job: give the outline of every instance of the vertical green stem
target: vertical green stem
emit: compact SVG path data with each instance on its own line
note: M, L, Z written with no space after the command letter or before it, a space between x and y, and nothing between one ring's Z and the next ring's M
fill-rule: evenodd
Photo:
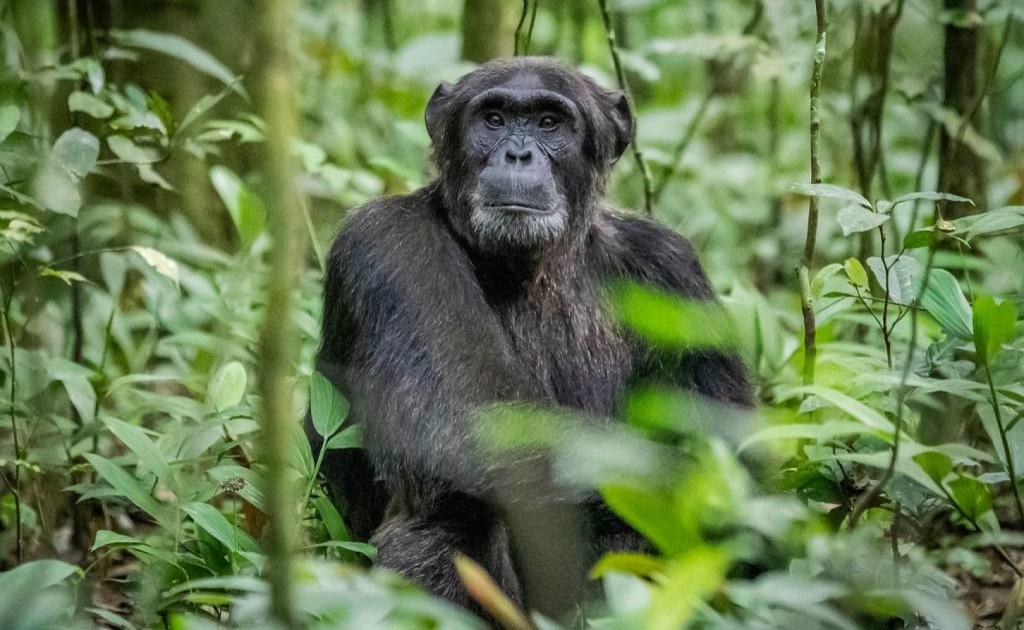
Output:
M259 338L260 385L263 401L263 424L261 449L270 528L267 544L268 564L266 575L271 587L270 615L284 628L299 628L293 607L291 557L295 545L297 513L287 461L287 445L294 435L292 393L288 378L295 351L295 332L291 314L293 289L297 286L303 259L301 231L302 210L293 185L293 160L288 147L296 132L294 36L298 29L295 23L296 0L262 0L257 48L260 54L258 71L260 106L266 125L263 164L263 188L268 214L268 230L274 241L268 257L265 315Z
M805 246L798 272L800 282L801 304L804 326L804 347L803 380L805 385L813 384L816 358L816 328L810 291L809 270L813 262L820 202L818 197L810 195ZM820 103L821 81L826 52L826 37L825 0L815 0L817 24L816 35L816 43L810 88L810 160L811 184L821 183L820 164Z
M639 146L637 120L634 106L628 84L618 51L616 34L612 21L607 0L598 0L607 35L607 40L620 89L624 92L629 100L633 114L634 137L631 144L633 154L643 179L645 207L645 213L649 216L653 214L653 204L654 198L653 181L650 169Z

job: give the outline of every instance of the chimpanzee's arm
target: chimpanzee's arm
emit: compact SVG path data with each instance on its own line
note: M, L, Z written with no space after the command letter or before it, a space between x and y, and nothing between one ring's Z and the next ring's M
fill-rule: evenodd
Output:
M605 272L611 276L629 279L658 290L667 292L688 300L709 302L715 299L713 290L690 243L684 238L668 228L646 220L607 214L605 224L601 226ZM638 362L636 381L662 380L691 389L709 398L742 406L752 406L753 397L742 361L736 352L713 349L670 351L646 347Z

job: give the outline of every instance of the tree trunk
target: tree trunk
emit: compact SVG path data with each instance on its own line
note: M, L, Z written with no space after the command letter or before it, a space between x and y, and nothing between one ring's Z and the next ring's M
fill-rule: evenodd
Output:
M944 67L944 94L943 107L957 115L962 121L955 130L944 124L941 129L938 190L972 199L976 205L946 203L943 212L944 218L951 219L987 208L985 161L962 140L967 125L981 131L978 127L981 97L979 91L978 60L981 41L980 27L972 21L968 23L950 23L945 26ZM945 0L944 5L947 11L962 11L968 21L976 11L976 0Z
M466 60L481 63L497 57L508 57L513 55L515 48L515 33L522 7L520 3L503 0L465 0L462 24L462 58Z

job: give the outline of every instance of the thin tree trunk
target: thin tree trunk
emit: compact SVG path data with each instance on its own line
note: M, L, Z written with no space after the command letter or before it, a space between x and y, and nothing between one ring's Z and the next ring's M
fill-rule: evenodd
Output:
M520 3L507 0L465 0L462 24L462 58L466 60L481 63L497 57L511 57L515 49L515 33L519 15L522 8Z
M944 106L977 130L980 119L979 68L978 60L982 37L979 25L972 23L965 25L950 23L945 26L944 65ZM961 132L942 126L940 141L938 190L972 199L976 203L973 207L968 204L946 204L943 210L943 217L950 219L987 208L985 163L983 158L978 155L963 141ZM945 0L944 5L947 10L958 10L969 16L976 13L977 0Z

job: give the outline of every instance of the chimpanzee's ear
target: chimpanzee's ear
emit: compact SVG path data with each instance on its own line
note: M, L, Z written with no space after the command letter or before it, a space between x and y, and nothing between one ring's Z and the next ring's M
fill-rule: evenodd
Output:
M614 150L613 161L619 158L634 138L634 121L628 98L625 94L617 94L614 104L608 114L614 129L615 137L615 146Z
M449 96L451 95L453 88L453 84L446 82L442 82L435 90L429 100L425 112L425 122L428 133L432 141L436 143L442 131L441 127L445 118L444 114Z

